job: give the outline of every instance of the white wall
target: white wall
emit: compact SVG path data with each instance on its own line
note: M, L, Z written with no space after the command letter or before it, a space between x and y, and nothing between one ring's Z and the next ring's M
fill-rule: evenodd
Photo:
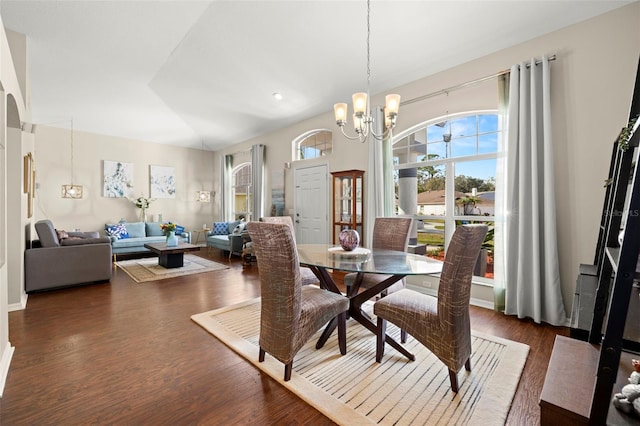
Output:
M138 221L140 211L127 198L113 198L103 197L103 160L132 163L134 167L134 196L150 197L149 178L150 165L175 167L176 197L172 199L156 199L147 211L149 222L156 215L162 213L163 220L177 222L189 229L202 229L202 224L214 222L214 209L219 201L219 191L213 187L214 164L212 152L170 146L82 132L74 130L74 184L83 185L84 199L61 199L61 185L71 183L71 141L70 120L55 127L38 125L35 134L35 159L37 190L34 206L35 220L50 219L56 228L65 230L102 231L106 222L116 222L122 218L128 221ZM197 190L216 190L212 203L201 203L196 201Z
M21 299L24 286L22 282L14 282L10 279L22 269L22 260L16 261L14 256L9 256L8 252L13 253L16 249L21 255L24 246L19 241L25 241L20 222L9 222L9 210L14 215L16 211L23 214L23 202L9 203L10 195L15 193L15 188L8 188L9 183L19 179L20 166L22 159L22 139L19 134L20 120L27 116L24 102L12 58L6 33L1 29L0 34L0 91L2 95L0 103L0 143L2 152L0 166L2 188L0 188L0 206L3 210L0 214L0 233L4 250L0 250L3 257L0 261L0 397L3 391L12 355L14 350L9 341L8 308L13 301L8 298L16 293ZM11 239L11 235L18 235L18 243ZM15 234L9 233L15 230Z
M556 54L558 59L552 63L552 108L554 119L556 190L561 281L566 310L570 313L579 263L593 262L601 211L600 207L604 194L603 182L607 174L612 143L619 131L627 122L640 50L640 1L628 6L484 57L390 91L399 93L406 100L490 75L509 68L513 64L546 54ZM334 128L334 153L315 161L330 163L330 171L350 169L367 169L367 144L346 140L337 131L331 110L332 105L327 105L327 113L294 125L242 143L216 154L221 155L247 149L254 143L266 144L266 185L270 187L270 171L282 169L285 161L291 161L291 141L308 130L318 128ZM396 134L426 119L467 110L495 108L497 100L496 85L495 81L405 106L400 109ZM297 162L285 171L285 209L293 209L292 175ZM490 288L474 286L472 297L490 301L492 297ZM383 95L373 97L373 104L383 104ZM418 55L421 47L417 43L414 49ZM270 194L267 190L266 201L270 206ZM214 164L219 167L218 158Z

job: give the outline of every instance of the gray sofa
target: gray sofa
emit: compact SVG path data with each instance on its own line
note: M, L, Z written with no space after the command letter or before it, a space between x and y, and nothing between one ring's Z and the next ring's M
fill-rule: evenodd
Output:
M111 255L111 245L109 239L105 237L100 237L98 232L60 232L60 239L51 221L47 220L41 220L34 225L39 239L32 242L32 248L25 250L25 289L27 293L88 283L106 281L110 280L112 272Z
M105 224L105 233L110 240L113 256L113 260L116 261L116 256L120 254L145 253L150 251L143 245L150 243L160 243L166 241L166 236L164 235L159 222L124 222L122 221L117 224ZM184 232L179 235L176 233L180 242L190 243L190 233ZM118 225L123 226L126 231L126 237L117 232L111 232L110 230L117 229Z
M229 254L229 258L233 254L242 255L244 243L248 235L246 231L242 232L234 233L235 228L243 221L238 220L230 222L214 222L210 232L207 233L206 242L208 249L215 248Z

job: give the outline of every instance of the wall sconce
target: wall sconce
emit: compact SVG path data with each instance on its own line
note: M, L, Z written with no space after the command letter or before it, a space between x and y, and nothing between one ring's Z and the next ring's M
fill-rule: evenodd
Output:
M196 201L201 202L211 202L211 192L209 191L196 191Z
M74 156L73 123L73 119L71 120L70 135L71 133L70 142L70 151L71 179L71 183L67 185L62 185L61 194L62 198L77 199L81 199L83 196L83 187L80 185L75 185L73 182L73 177L74 175L73 170Z

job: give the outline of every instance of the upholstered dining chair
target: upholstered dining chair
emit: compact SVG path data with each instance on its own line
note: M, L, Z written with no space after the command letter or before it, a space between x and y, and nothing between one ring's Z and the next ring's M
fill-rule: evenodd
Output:
M372 240L372 248L401 251L407 251L412 224L412 218L400 217L379 217L375 219ZM370 288L390 277L389 275L379 274L364 274L362 282L359 287L366 289ZM349 273L344 276L344 283L347 289L347 294L350 294L352 286L357 276L357 273ZM405 280L404 279L392 285L384 291L384 295L394 292L405 287Z
M295 241L295 230L293 222L291 216L267 216L260 218L260 221L268 223L280 223L288 225L290 227L292 235ZM319 284L319 279L310 269L306 267L300 267L300 273L302 281L302 285Z
M333 318L337 318L339 348L342 355L346 354L346 313L349 308L349 299L340 294L312 286L302 286L296 245L289 225L260 222L249 222L247 226L250 235L255 244L261 287L261 311L259 345L259 361L263 362L267 352L285 365L284 381L290 381L293 361L296 354L312 335Z
M463 365L467 371L471 371L471 345L469 308L471 283L474 267L488 228L485 224L462 225L456 229L447 250L440 279L437 298L407 289L402 289L381 299L374 304L374 313L377 317L377 340L376 361L381 362L384 352L387 321L391 322L410 334L426 347L448 367L452 392L458 393L458 381L457 374Z

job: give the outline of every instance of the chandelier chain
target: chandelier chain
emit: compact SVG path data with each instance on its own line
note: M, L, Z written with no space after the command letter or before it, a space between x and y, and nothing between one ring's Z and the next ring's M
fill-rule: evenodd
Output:
M74 166L73 168L74 162L74 132L73 119L71 119L71 123L70 127L71 133L71 156L70 154L71 162L71 185L75 184L74 183Z
M371 75L370 64L370 11L370 0L367 0L367 100L369 103L370 89L370 79Z

